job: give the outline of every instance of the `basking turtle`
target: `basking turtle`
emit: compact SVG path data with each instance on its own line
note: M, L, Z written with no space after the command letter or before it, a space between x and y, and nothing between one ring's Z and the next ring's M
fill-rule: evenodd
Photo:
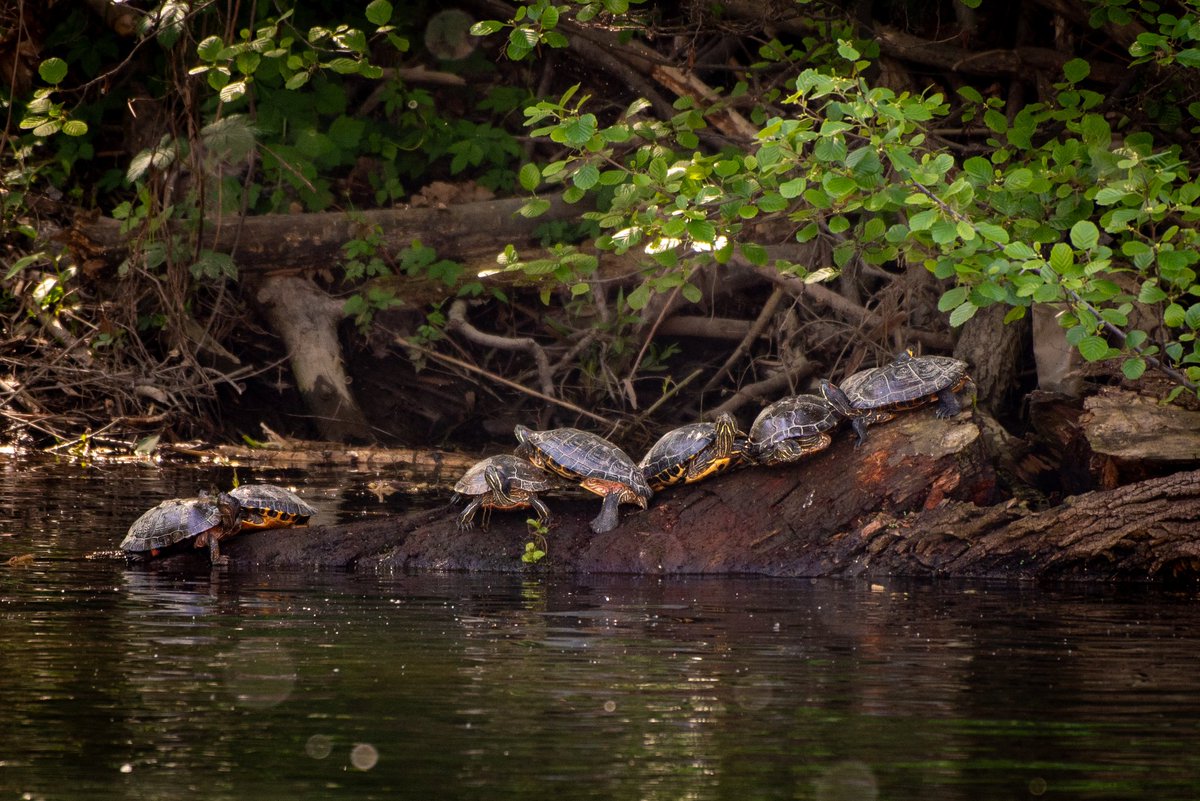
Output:
M316 510L300 498L296 493L278 486L266 484L245 484L233 489L229 494L238 500L243 510L242 529L269 529L305 525Z
M756 463L768 466L792 462L828 447L832 438L828 432L838 424L839 418L833 407L822 398L814 395L787 396L764 408L755 419L749 434L749 456Z
M548 525L550 518L549 508L538 498L537 493L554 487L554 481L548 474L521 457L505 454L486 458L476 463L459 479L454 488L456 501L462 497L471 496L471 500L458 518L458 527L465 530L473 527L476 511L483 508L483 521L480 528L487 530L492 509L509 510L533 507L542 525Z
M851 418L853 427L858 436L858 446L866 441L868 426L873 423L884 422L895 416L890 412L914 408L937 401L936 417L943 418L954 416L961 411L961 405L955 394L969 382L966 362L945 356L914 356L907 351L900 354L889 364L855 373L838 385L822 380L821 393L841 415Z
M145 558L159 555L162 551L193 539L193 547L200 548L207 547L212 565L228 564L228 557L220 554L219 541L235 534L240 529L241 508L238 500L228 493L220 493L214 497L203 495L197 498L167 500L141 515L130 527L119 548L129 556Z
M534 431L519 424L514 430L519 443L516 453L536 465L573 482L603 498L601 512L589 523L595 533L607 532L618 525L618 507L620 503L634 503L645 509L653 493L640 470L622 450L597 435L573 428L562 428L543 431Z
M723 412L714 422L700 422L682 426L665 433L643 457L639 466L649 486L656 491L672 485L695 482L740 464L746 460L747 439L740 431L732 415Z

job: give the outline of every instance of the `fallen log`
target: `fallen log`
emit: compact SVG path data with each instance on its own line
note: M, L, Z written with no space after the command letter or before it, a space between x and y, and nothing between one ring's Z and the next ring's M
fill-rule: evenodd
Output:
M562 573L622 573L642 575L753 574L781 577L948 577L1114 579L1200 578L1200 471L1187 471L1075 496L1048 510L1034 511L1014 500L995 502L995 476L981 429L969 412L944 422L925 409L872 428L869 441L859 449L844 431L829 450L787 467L749 469L658 494L646 512L623 506L621 525L608 533L594 535L586 525L597 509L595 498L547 498L556 518L545 540L546 557L532 568L520 560L531 537L522 514L496 512L489 532L457 530L457 509L449 506L371 522L249 533L223 545L236 570L273 569L425 570Z
M547 538L549 555L538 565L541 570L572 573L615 572L642 574L740 573L785 576L837 575L854 569L838 562L830 543L881 509L896 516L939 505L948 499L971 503L991 502L996 481L979 428L968 413L947 422L924 410L872 429L867 445L856 450L852 436L845 434L827 451L787 467L750 469L658 495L646 513L623 507L621 525L606 534L592 534L586 522L595 515L597 500L548 498L556 519ZM366 570L424 569L514 571L525 568L520 558L530 537L522 514L495 513L491 532L459 531L455 526L457 510L447 508L411 513L391 520L294 530L263 536L253 533L236 538L224 548L236 567L325 567Z
M328 268L344 259L343 246L350 240L367 237L378 231L380 245L388 252L399 252L418 240L437 251L440 257L463 261L480 255L492 259L509 241L519 246L536 242L535 230L549 221L576 218L581 210L554 198L545 214L531 219L516 213L527 201L521 198L462 203L446 208L425 207L291 214L274 214L210 221L205 227L200 245L211 250L233 254L240 273L278 271L283 264L290 269ZM68 241L84 261L95 260L115 264L125 258L132 235L123 232L124 221L105 218L80 218L69 232ZM181 226L171 226L171 233L186 233Z

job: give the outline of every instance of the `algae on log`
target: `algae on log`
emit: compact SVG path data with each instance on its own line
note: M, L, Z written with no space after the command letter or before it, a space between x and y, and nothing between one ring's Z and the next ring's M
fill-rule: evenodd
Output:
M646 512L622 506L622 523L616 529L597 536L587 526L599 500L547 499L556 518L548 538L548 554L537 569L551 572L616 572L640 574L760 574L780 576L821 576L859 572L858 557L843 562L841 540L880 510L895 515L936 507L947 500L988 503L995 492L995 478L979 428L968 413L944 422L927 409L873 428L866 446L856 449L852 435L843 433L829 450L788 466L749 469L660 493ZM456 530L456 510L447 508L408 514L393 520L248 534L227 542L224 550L238 566L519 571L526 568L520 558L529 537L522 514L495 513L490 532ZM914 560L912 572L930 572Z

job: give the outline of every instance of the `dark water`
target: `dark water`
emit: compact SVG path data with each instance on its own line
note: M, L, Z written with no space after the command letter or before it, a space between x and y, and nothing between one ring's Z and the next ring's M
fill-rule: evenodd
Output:
M74 558L93 549L113 547L135 514L162 498L228 483L228 473L126 468L108 470L0 464L0 557L33 552L31 567L0 567L0 799L719 799L1195 799L1200 797L1200 606L1195 592L1140 587L869 581L551 579L493 576L306 573L163 573ZM378 476L258 476L297 485L328 521L389 510L364 488Z

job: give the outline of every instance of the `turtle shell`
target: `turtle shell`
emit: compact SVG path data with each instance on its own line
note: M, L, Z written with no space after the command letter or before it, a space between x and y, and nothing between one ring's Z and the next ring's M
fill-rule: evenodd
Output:
M220 509L214 498L169 499L147 511L134 521L119 547L126 553L155 555L158 551L203 534L222 524Z
M544 525L550 521L549 508L537 497L537 493L555 486L554 478L525 459L515 455L497 455L481 460L471 467L456 483L454 501L466 496L473 498L458 518L459 529L473 528L476 511L483 509L483 528L487 528L491 510L512 510L532 507Z
M519 445L516 453L534 464L571 481L580 482L586 489L605 495L623 488L629 490L640 499L639 504L644 507L653 494L641 471L620 448L597 435L574 428L565 428L537 431L518 425L515 430Z
M471 467L459 480L453 489L457 494L469 496L481 495L490 491L485 475L487 468L492 465L498 470L502 480L506 482L509 488L532 492L543 491L554 487L554 481L548 474L525 459L514 455L502 454L483 459Z
M792 461L810 453L823 449L830 444L831 438L827 432L838 424L839 417L832 406L822 398L814 395L798 395L783 398L764 408L753 423L749 434L751 457L762 464L775 464Z
M737 429L737 425L731 415L722 414L716 422L703 422L688 424L669 431L660 438L643 457L639 466L649 486L655 490L682 483L694 482L734 466L741 461L746 449L746 439ZM717 436L723 431L728 439Z
M937 393L947 389L953 392L961 389L968 379L966 362L946 356L912 356L906 352L887 365L858 372L845 379L839 387L855 410L897 410L911 408L937 400Z
M243 509L242 527L249 529L265 529L286 527L296 525L304 525L316 511L295 493L282 487L268 484L245 484L233 489L229 494L238 500Z

